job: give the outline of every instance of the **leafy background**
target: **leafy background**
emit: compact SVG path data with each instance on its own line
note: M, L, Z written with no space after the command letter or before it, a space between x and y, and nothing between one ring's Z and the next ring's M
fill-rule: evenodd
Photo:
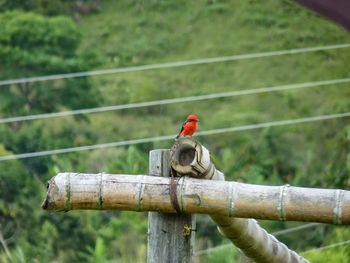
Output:
M246 1L210 0L201 1L168 0L134 1L1 0L0 8L0 80L42 75L158 63L200 58L318 46L350 42L350 36L344 29L288 0ZM45 194L47 180L60 171L123 173L148 173L148 153L151 149L171 147L172 141L92 151L0 162L0 262L144 262L146 254L147 217L146 213L78 211L66 213L50 213L42 211L40 206ZM349 48L308 53L175 68L14 85L0 88L0 117L6 117L189 96L220 92L349 77ZM175 134L187 114L196 112L201 120L200 131L263 122L350 111L349 83L304 89L116 111L79 116L5 124L0 124L0 155L6 155L164 135ZM280 185L286 183L298 186L349 189L350 148L350 124L348 118L201 137L196 138L211 151L217 167L226 174L227 179L259 184ZM343 226L320 225L277 237L298 252L350 239L350 231ZM201 250L227 243L217 232L216 228L206 216L198 216L198 229L196 237L196 249ZM349 262L350 248L343 246L326 250L303 253L311 262ZM196 257L197 262L230 262L241 259L240 252L232 247L225 247L214 252ZM261 225L271 232L299 225L294 222L259 221Z

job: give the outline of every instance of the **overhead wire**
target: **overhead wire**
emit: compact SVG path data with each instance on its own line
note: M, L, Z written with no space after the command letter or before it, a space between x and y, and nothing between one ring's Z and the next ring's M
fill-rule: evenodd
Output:
M341 84L350 82L350 78L345 78L339 79L324 80L312 82L308 82L284 85L275 86L252 89L242 90L223 92L214 93L202 95L167 99L151 101L132 103L127 104L106 106L84 109L48 113L31 115L20 116L4 118L0 118L0 123L9 123L33 120L46 119L51 118L68 116L84 114L96 113L126 109L147 107L152 106L166 105L178 103L182 103L205 100L221 98L255 94L272 92L288 90L293 89L299 89L315 87L324 86L335 84Z
M336 247L347 245L349 245L350 243L350 239L345 241L344 241L336 243L335 243L328 245L317 248L312 249L304 251L305 252L299 252L302 254L307 254L313 252L325 250L330 249Z
M276 236L285 234L301 230L312 227L322 225L319 223L307 223L309 224L304 224L299 226L293 227L278 231L273 232L272 234Z
M159 141L164 141L173 139L177 135L175 134L169 135L136 139L113 142L100 144L95 144L91 145L57 149L34 152L0 156L0 161L38 157L51 155L84 151L89 150L99 149L131 145L154 142ZM215 129L204 131L197 132L197 136L213 135L218 134L248 130L278 126L297 124L325 120L348 117L350 117L350 112L346 112L344 113L340 113L307 117L295 119L291 119L276 121L246 125Z
M302 254L306 254L314 252L321 251L341 246L348 245L350 244L350 240L346 240L341 242L335 243L328 245L315 248L301 252L298 253ZM294 232L300 230L320 225L322 224L316 223L310 223L303 225L299 226L290 228L283 230L271 233L272 235L276 236L288 233ZM195 251L195 256L198 256L215 252L216 251L223 249L227 247L231 247L233 245L230 243L226 243L228 244L224 244L210 248L204 250L200 250L196 252Z
M57 74L51 75L32 77L20 78L16 79L0 80L0 86L12 85L15 84L39 82L45 81L74 78L103 75L112 74L132 72L159 69L171 68L195 65L216 63L247 59L268 57L303 53L327 50L341 49L350 47L350 43L346 43L340 44L313 47L284 50L273 51L254 53L218 57L194 59L181 61L161 63L127 67L106 69L89 71L70 73Z
M310 223L306 224L289 228L271 233L272 235L277 236L289 233L294 232L316 226L321 225L318 223ZM224 244L213 247L195 252L195 256L199 256L204 254L208 254L225 248L227 247L231 247L233 245L230 243L226 243L228 244Z

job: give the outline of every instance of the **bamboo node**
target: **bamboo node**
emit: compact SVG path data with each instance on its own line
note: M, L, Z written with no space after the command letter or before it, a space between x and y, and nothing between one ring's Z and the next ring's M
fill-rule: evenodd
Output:
M343 199L345 192L346 191L342 190L339 189L335 191L335 206L333 210L334 216L334 224L342 224L342 211Z
M228 216L231 217L233 216L234 210L234 203L233 199L234 189L234 182L230 182L229 184L228 195L228 205L227 203L228 209Z
M176 191L178 204L179 204L179 209L181 213L185 213L185 207L183 197L184 193L185 179L187 177L183 176L179 178L177 182L180 187L177 187ZM181 183L180 181L181 179Z
M102 190L103 180L103 173L99 173L100 179L99 188L98 195L99 193L98 200L98 208L102 210L103 210L104 203Z
M280 187L280 191L277 208L278 213L278 217L280 221L284 221L286 220L285 207L284 208L285 196L287 195L287 191L290 186L289 184L286 184Z
M210 177L207 179L211 180L212 178L215 174L216 173L212 171L213 167L214 166L212 162L210 162L207 169L203 172L205 173L202 173L202 177L205 178L207 178L208 174Z
M72 209L71 196L71 190L70 175L71 175L70 173L66 173L66 183L67 181L65 189L66 193L65 200L65 211L68 211ZM75 174L78 175L78 173Z

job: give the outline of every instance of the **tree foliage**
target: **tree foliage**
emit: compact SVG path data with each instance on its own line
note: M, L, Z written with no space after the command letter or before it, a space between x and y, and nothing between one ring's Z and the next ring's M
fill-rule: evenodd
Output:
M25 13L17 11L0 14L0 26L2 29L2 33L0 37L0 66L1 70L0 76L2 79L28 77L49 74L56 74L68 72L78 72L89 68L93 62L90 57L76 57L77 49L81 40L81 36L76 25L70 18L64 17L59 17L49 18L33 13ZM54 83L37 83L39 84L26 83L14 85L9 89L2 89L1 94L3 101L1 108L2 112L7 113L12 113L15 111L22 114L28 112L48 112L57 110L61 107L74 108L79 106L88 107L96 105L96 92L94 92L86 79L81 79L77 80L65 80ZM54 85L54 87L47 88L48 85Z

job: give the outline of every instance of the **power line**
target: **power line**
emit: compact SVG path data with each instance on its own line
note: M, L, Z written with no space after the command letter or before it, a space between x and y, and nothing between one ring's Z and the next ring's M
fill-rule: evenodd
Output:
M305 224L300 226L294 227L289 228L271 233L272 235L276 236L297 231L316 226L321 224L318 223L308 223L310 224ZM198 251L194 254L197 256L210 253L232 246L232 244L230 243L226 243L228 244L225 244L217 246L203 250Z
M320 225L319 223L311 223L303 225L275 232L272 233L272 235L276 236L288 233L294 232L299 230L308 228ZM350 244L350 240L345 240L347 241L344 241L328 245L317 248L311 249L300 253L302 254L306 254L311 252L320 251L337 247ZM214 252L223 249L227 247L231 247L233 245L230 243L229 243L217 246L208 249L202 250L199 251L195 253L195 256L197 256Z
M300 83L268 87L253 89L233 91L226 92L214 93L204 95L167 99L159 100L142 102L119 105L104 106L100 107L86 109L82 109L67 111L48 113L13 117L5 118L0 118L0 123L8 123L25 121L43 119L76 115L85 114L96 113L126 109L146 107L153 106L173 104L178 103L183 103L204 100L245 95L249 95L254 94L288 90L291 89L298 89L307 88L337 84L348 83L350 82L350 78L343 79L324 80L320 81Z
M326 50L347 48L350 47L350 43L346 43L344 44L340 44L323 46L304 48L285 50L274 51L254 53L219 57L196 59L182 61L162 63L128 67L120 68L116 68L100 70L80 72L59 74L43 76L23 78L16 79L2 80L0 82L0 86L10 85L24 83L42 82L43 81L73 78L92 76L122 73L159 69L171 68L195 65L204 64L209 64L213 63L224 62L247 59L268 57L275 56L303 53L319 51Z
M350 240L345 240L347 241L344 241L328 245L317 248L311 249L300 253L302 254L306 254L311 252L320 251L332 248L346 245L350 244Z
M29 158L36 157L46 156L56 154L70 153L75 152L98 149L131 145L153 142L160 141L164 141L173 139L177 134L163 136L153 137L137 139L121 141L108 143L74 147L58 149L27 153L18 154L10 155L0 156L0 161ZM240 126L209 130L200 132L197 133L197 136L220 134L230 132L235 132L263 128L288 125L318 121L339 118L350 117L350 111L345 113L341 113L308 117L269 122L263 123L253 124Z
M198 134L196 135L211 135L225 133L230 132L234 132L248 130L263 128L278 126L282 126L296 124L325 120L339 118L350 117L350 112L345 112L347 113L332 114L328 115L324 115L309 117L294 119L285 120L269 122L256 124L247 125L235 127L218 129L210 130L196 133Z
M317 226L321 224L319 223L308 223L303 225L290 228L289 228L282 230L271 233L276 236L285 234L297 231L311 227Z

